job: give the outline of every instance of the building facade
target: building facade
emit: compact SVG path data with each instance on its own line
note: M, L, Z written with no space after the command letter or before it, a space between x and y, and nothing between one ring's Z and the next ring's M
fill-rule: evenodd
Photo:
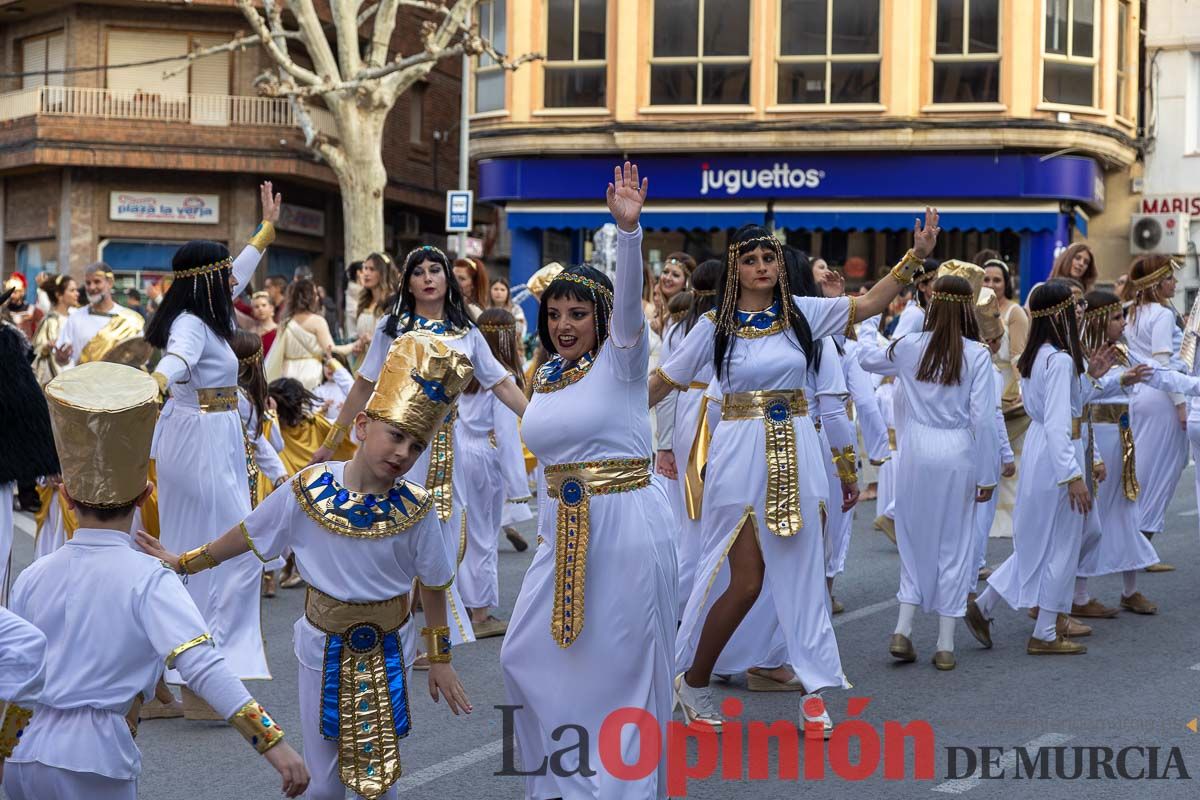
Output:
M1146 77L1145 170L1143 193L1132 233L1131 248L1145 248L1182 256L1178 295L1182 310L1189 309L1200 287L1200 170L1200 4L1186 0L1151 0L1146 21ZM1139 232L1149 235L1149 240L1139 241Z
M729 232L748 221L772 225L792 243L844 266L851 280L868 279L888 268L909 246L914 215L928 203L943 211L940 256L966 258L986 247L998 249L1013 265L1026 289L1048 272L1055 254L1076 238L1092 241L1104 275L1120 274L1129 262L1130 167L1136 163L1141 5L1133 0L483 0L480 22L514 53L541 51L547 59L507 75L485 60L475 67L471 151L479 163L478 199L504 206L511 240L512 277L518 282L547 260L588 258L594 230L607 219L601 194L615 159L635 157L651 178L652 203L643 219L652 263L676 249L701 257L722 253Z
M278 238L261 267L262 274L290 274L304 264L331 290L339 282L343 260L341 206L333 172L308 154L288 100L258 97L253 80L271 66L265 53L255 47L193 61L127 65L182 56L196 48L224 43L249 26L231 0L197 0L168 7L158 2L95 4L27 0L5 6L0 17L0 57L10 77L0 78L0 274L22 271L30 278L42 271L80 273L87 264L101 259L114 267L122 286L141 286L169 271L172 253L188 239L213 239L235 247L252 232L259 218L257 183L271 178L286 200ZM390 176L384 208L389 251L403 252L443 226L443 193L458 182L456 146L444 140L458 123L460 63L452 58L399 100L391 116L384 155ZM315 115L315 122L326 134L337 136L332 118ZM397 38L416 36L409 25Z

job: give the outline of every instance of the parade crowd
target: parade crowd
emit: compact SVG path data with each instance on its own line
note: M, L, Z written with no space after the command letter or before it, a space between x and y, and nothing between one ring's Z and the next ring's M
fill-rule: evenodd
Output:
M1002 606L1029 613L1029 656L1084 655L1090 620L1158 613L1138 584L1143 572L1168 571L1153 547L1200 429L1197 313L1182 318L1172 305L1177 265L1165 256L1139 256L1115 285L1103 284L1086 242L1069 245L1023 304L1008 263L995 250L933 258L940 230L936 208L915 219L911 247L886 275L851 293L837 270L753 224L733 232L722 257L701 261L673 252L656 277L644 264L639 216L652 186L630 162L615 168L605 196L616 228L614 274L589 264L544 266L521 288L490 278L484 262L421 245L399 259L375 252L350 265L341 304L302 270L249 285L272 240L282 198L263 183L260 221L240 253L212 241L190 241L174 255L171 278L117 300L112 269L101 262L85 267L82 284L67 275L10 278L0 299L0 412L11 424L0 450L0 762L8 798L135 798L142 763L134 738L140 719L226 720L279 772L285 796L396 798L403 738L412 731L408 696L418 672L454 715L471 713L470 682L451 665L456 648L501 635L500 665L530 798L664 798L666 764L637 781L611 775L597 754L602 723L620 707L722 731L713 677L743 676L749 691L794 693L788 713L806 737L827 738L834 727L823 696L849 687L833 626L854 517L874 499L874 526L899 550L898 615L884 658L915 663L917 612L937 618L933 668L955 670L960 619L976 643L964 657L985 659ZM283 588L305 591L305 610L294 626L303 755L242 682L271 678L261 631L261 604ZM499 543L535 550L510 619L499 618ZM14 507L36 513L36 560L13 580L10 573ZM563 753L555 733L567 724L589 731L589 752ZM1120 597L1091 596L1089 578L1120 573ZM636 763L644 743L634 725L621 733L622 761ZM1012 555L989 566L988 538L1012 537ZM533 295L538 317L526 319L513 289ZM529 542L513 526L535 519L537 541ZM555 753L557 769L536 769Z

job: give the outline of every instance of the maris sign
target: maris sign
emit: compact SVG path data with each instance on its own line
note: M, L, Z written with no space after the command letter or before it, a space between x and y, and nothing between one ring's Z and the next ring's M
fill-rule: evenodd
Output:
M726 169L712 168L708 162L701 164L700 194L705 196L711 193L723 193L729 196L736 196L744 189L756 189L760 190L783 189L797 190L818 188L825 177L825 172L814 168L806 169L793 168L788 162L774 162L770 168L748 169Z

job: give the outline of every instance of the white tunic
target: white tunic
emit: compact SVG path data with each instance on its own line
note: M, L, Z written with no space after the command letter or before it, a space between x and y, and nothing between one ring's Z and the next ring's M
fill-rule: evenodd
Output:
M0 720L4 715L4 703L27 705L37 700L41 693L45 679L46 637L39 629L8 609L0 607Z
M487 608L499 605L498 553L498 535L501 511L506 499L507 489L496 431L500 408L506 408L492 392L481 390L473 394L460 394L455 432L456 465L462 480L458 487L465 509L466 542L456 580L460 595L467 608Z
M660 760L658 769L640 781L624 781L609 773L599 758L600 730L605 719L619 708L642 708L656 720L664 737L672 706L673 651L676 617L676 568L671 513L662 485L657 479L642 489L591 496L583 627L570 647L560 647L550 631L555 590L558 499L544 497L538 509L540 543L520 591L500 656L509 702L522 708L514 714L517 743L527 771L564 746L552 734L563 725L581 725L589 735L589 765L596 775L560 777L552 774L527 779L526 797L625 800L666 796L666 760ZM649 340L640 305L641 231L618 234L615 307L609 336L582 379L552 391L535 392L523 420L523 436L531 452L546 466L609 459L650 458L652 449L647 390ZM640 744L635 727L626 726L620 740L620 757L629 765L637 761ZM564 760L567 771L577 767L577 758L569 753Z
M128 318L139 326L144 326L145 320L137 312L115 303L110 312L100 313L94 312L91 306L79 309L69 314L62 326L54 346L59 347L65 344L70 344L72 349L68 362L61 370L77 365L83 350L99 331L108 325L113 316L123 316Z
M1015 458L1007 433L1007 427L1002 408L1002 396L1008 380L1007 371L997 366L995 357L993 363L993 376L995 387L996 431L999 444L998 450L995 456L1000 466L1015 463ZM975 512L975 566L981 570L986 564L987 542L997 511L1000 489L1004 479L1000 478L1001 482L988 502L978 505Z

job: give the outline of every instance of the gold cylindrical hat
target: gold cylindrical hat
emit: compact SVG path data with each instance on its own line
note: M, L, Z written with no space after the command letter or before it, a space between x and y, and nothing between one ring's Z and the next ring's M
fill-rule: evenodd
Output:
M974 308L981 338L985 342L1000 338L1005 332L1001 317L1001 313L997 296L991 288L983 287L980 292Z
M985 273L982 268L972 263L953 259L945 261L941 264L936 274L937 279L950 274L964 279L970 284L975 302L979 299Z
M158 413L158 385L144 370L114 363L92 362L61 373L45 386L54 437L66 490L72 499L91 506L115 508L131 504L146 487L151 444Z
M540 301L541 296L550 283L565 269L559 262L551 262L535 272L526 282L526 287L533 296Z
M395 339L390 349L375 388L364 410L367 415L400 428L426 444L430 442L461 393L473 376L473 368L468 358L430 334L412 330Z

